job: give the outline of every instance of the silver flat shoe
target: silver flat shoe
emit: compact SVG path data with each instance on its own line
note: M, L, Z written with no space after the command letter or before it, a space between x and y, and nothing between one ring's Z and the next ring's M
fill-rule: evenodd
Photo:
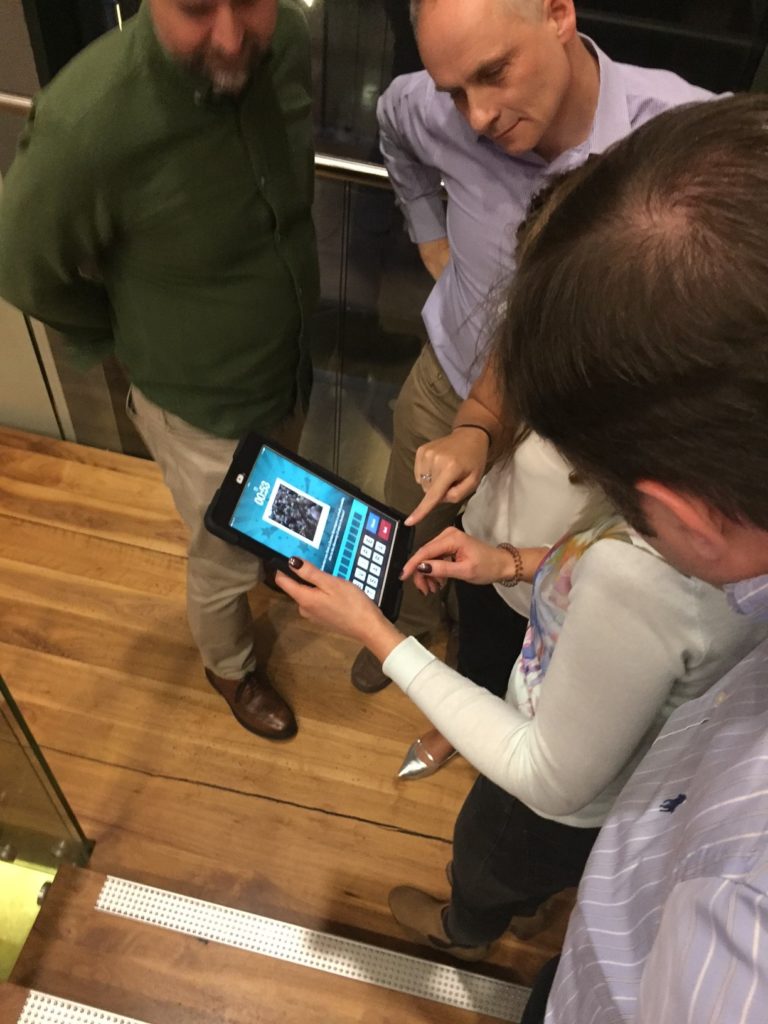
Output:
M414 780L420 778L425 778L433 775L459 753L455 750L443 760L436 759L423 745L420 737L410 745L400 769L397 774L397 779L408 780Z

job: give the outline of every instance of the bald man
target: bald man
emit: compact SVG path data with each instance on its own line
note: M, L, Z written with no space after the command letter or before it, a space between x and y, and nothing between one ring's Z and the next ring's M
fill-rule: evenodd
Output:
M394 443L386 483L388 502L404 510L414 510L431 486L432 465L421 466L414 478L414 459L419 446L453 432L453 442L479 452L484 464L497 423L458 410L481 371L499 300L496 293L514 270L515 234L530 201L551 176L573 168L666 109L710 96L671 73L616 64L577 31L573 0L415 0L410 9L425 71L397 78L381 98L378 107L382 152L410 233L436 283L422 312L429 339L403 387L394 414ZM509 641L498 658L490 644L472 645L481 662L460 664L465 674L503 692L525 630L529 599L526 588L490 588L490 607L481 606L476 615L495 634L503 628ZM533 462L542 467L541 494L531 521L519 521L513 537L499 538L534 547L555 541L582 498L580 488L570 490L558 456L543 462L537 450ZM439 620L439 598L426 599L406 586L399 628L424 639ZM453 521L459 507L452 492L418 524L416 544L423 543ZM353 683L369 693L388 684L379 664L364 650L353 664ZM459 586L460 620L466 614ZM491 524L481 523L478 532L490 532ZM547 501L553 489L563 500Z

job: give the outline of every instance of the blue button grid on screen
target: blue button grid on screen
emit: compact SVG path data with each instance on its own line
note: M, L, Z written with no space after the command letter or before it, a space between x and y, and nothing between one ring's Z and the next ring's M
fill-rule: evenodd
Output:
M337 558L333 570L333 575L346 579L350 578L352 564L363 522L368 511L368 507L357 499L353 500Z
M368 515L368 519L366 524L366 528L371 534L376 534L380 521L380 517L371 511Z

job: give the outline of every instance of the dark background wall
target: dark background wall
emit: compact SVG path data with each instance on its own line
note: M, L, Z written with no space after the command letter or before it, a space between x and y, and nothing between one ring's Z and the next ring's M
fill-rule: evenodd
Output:
M581 29L617 60L674 70L695 83L717 91L750 89L768 41L768 0L588 0L576 2ZM320 150L369 159L376 156L375 100L394 75L420 67L408 17L409 0L305 0L313 41L318 142ZM44 83L83 46L116 23L114 0L0 0L16 25L16 42L21 7L25 15L40 82ZM139 0L119 0L123 17L128 17L138 8ZM0 58L0 79L14 78ZM0 88L12 88L9 82L0 80ZM9 42L4 45L10 52L16 43ZM0 40L4 40L3 27L0 23Z
M29 96L39 87L32 50L21 4L18 0L0 0L0 90ZM7 170L12 158L21 123L18 116L0 113L0 176Z
M34 52L40 83L45 84L76 53L90 42L118 23L115 0L22 0L25 15ZM120 9L123 17L128 17L138 9L139 0L119 0Z

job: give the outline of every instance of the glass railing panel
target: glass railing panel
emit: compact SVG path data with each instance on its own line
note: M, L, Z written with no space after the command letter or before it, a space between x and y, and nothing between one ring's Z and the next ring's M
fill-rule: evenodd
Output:
M341 474L374 496L381 497L392 432L392 405L423 341L423 330L420 312L432 283L405 231L391 189L336 181L318 181L316 215L320 252L322 299L312 336L315 377L311 409L302 445L303 453Z
M84 835L6 685L0 677L0 980L6 979L35 919L42 891L62 863L81 865L87 863L93 844Z
M379 96L395 76L422 68L410 22L408 0L383 0L373 3L365 3L358 0L305 0L311 33L315 90L315 124L318 148L326 152L370 160L378 160L375 107Z
M392 17L393 8L398 6L389 0L385 3L362 3L357 0L304 0L311 32L315 91L315 126L319 147L327 152L367 159L376 158L376 139L377 129L375 108L378 97L392 78L393 53L399 50L399 37L403 17ZM412 41L406 2L399 13L405 15L405 28Z
M93 846L85 837L78 823L4 681L0 677L0 777L2 788L0 792L0 848L12 851L16 857L4 856L4 860L20 859L43 866L55 867L62 863L85 864Z
M313 369L313 388L300 450L305 456L335 471L339 465L339 409L342 367L340 338L343 327L339 305L339 296L343 289L346 229L343 222L346 184L316 177L315 188L315 223L318 241L321 298L310 328L310 341Z

